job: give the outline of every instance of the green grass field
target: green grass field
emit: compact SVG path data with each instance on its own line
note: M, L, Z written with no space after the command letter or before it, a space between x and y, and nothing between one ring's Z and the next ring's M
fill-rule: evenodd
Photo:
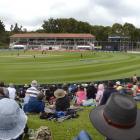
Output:
M30 83L31 80L35 79L39 81L39 83L52 83L75 82L79 82L83 81L86 82L91 81L106 80L122 78L131 77L135 72L138 76L139 75L140 71L140 54L131 54L123 53L115 52L117 53L107 52L82 52L83 55L83 59L80 58L81 52L47 52L47 54L41 54L41 52L35 51L28 51L24 53L23 51L19 51L19 57L17 51L0 51L0 70L1 76L0 80L2 80L6 82L7 83L12 82L16 84L19 84ZM35 54L35 58L33 57Z

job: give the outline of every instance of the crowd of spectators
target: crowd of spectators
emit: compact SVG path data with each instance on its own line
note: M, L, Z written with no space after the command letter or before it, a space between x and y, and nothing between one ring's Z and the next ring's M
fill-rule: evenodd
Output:
M52 112L56 114L63 115L67 114L66 111L72 107L87 106L95 106L99 107L106 104L108 100L113 94L117 94L122 96L127 95L137 101L140 101L140 84L138 80L135 74L132 78L131 82L126 83L122 83L119 81L114 82L109 80L107 84L102 82L94 83L85 83L75 84L77 83L69 84L64 84L44 85L40 86L36 80L33 80L30 85L25 84L24 86L19 86L17 89L12 82L7 86L5 86L4 82L0 81L0 123L0 135L0 139L5 140L21 140L24 132L28 129L27 124L27 115L30 113L38 113L40 116L45 113L48 108ZM94 116L91 112L91 120L94 125Z

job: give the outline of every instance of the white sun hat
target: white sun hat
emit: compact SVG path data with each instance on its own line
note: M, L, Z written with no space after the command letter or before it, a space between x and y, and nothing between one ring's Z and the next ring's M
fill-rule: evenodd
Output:
M9 140L18 138L24 131L25 125L26 127L27 117L22 109L21 110L19 106L14 100L6 98L5 98L0 100L0 139L3 140Z

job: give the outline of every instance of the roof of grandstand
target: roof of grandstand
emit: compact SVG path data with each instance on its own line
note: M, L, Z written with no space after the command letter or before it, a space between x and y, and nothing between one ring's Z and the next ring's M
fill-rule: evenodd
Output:
M22 34L15 34L9 37L14 38L39 38L37 37L41 38L45 38L43 37L50 38L94 38L96 37L91 34L85 34L71 33L24 33Z

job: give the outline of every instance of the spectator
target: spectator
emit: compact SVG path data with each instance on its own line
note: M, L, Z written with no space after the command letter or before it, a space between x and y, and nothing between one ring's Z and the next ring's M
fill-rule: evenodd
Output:
M65 82L62 86L62 88L65 92L67 95L68 91L68 86Z
M36 80L33 80L31 83L31 87L27 89L26 94L27 92L30 96L31 97L37 97L37 96L39 93L38 88L38 84Z
M137 75L135 73L132 78L132 82L135 83L139 82L138 81Z
M135 93L134 98L136 101L140 101L140 85L139 83L136 90L136 95Z
M140 83L139 83L136 90L136 94L139 95L140 95Z
M42 96L43 92L42 94L38 89L37 90L38 84L36 80L33 80L31 84L31 87L27 89L25 98L24 99L24 106L23 108L26 113L28 112L29 113L33 112L34 113L39 113L44 112L45 104L43 100L43 94ZM41 95L42 98L40 98ZM39 96L39 99L38 97Z
M116 83L116 87L115 85L117 91L121 91L123 87L122 86L120 82L121 81L117 81Z
M25 85L19 88L18 94L19 98L24 98L25 96L26 91L29 87L26 83Z
M3 81L0 82L0 87L3 87L5 96L8 97L9 97L9 92L7 88L6 89L5 85Z
M30 97L37 97L38 93L39 95L39 90L37 89L38 85L36 80L33 80L31 83L31 87L26 90L24 101L24 105L28 103Z
M124 85L121 84L120 81L117 81L115 87L118 92L118 93L123 94L127 93L125 91Z
M132 87L133 89L133 84L129 83L125 85L124 84L123 93L124 94L128 95L133 96L133 92Z
M95 96L97 92L97 88L95 88L94 84L90 83L92 84L88 85L87 90L87 99L95 99Z
M90 118L93 125L98 131L106 137L107 137L107 140L139 140L140 138L140 132L139 134L140 126L140 119L139 121L140 115L140 111L137 107L136 103L131 96L129 96L118 94L112 94L111 96L105 105L100 106L92 110L90 114Z
M68 94L70 98L70 99L75 100L75 94L77 90L77 85L75 84L70 84L68 88Z
M137 85L136 83L133 83L132 92L133 90L133 95L136 95L136 91L138 86Z
M55 107L56 111L67 111L68 108L70 108L70 101L68 96L63 89L57 89L54 93L55 98L56 96L56 100Z
M104 105L107 101L111 94L118 92L117 91L114 87L114 83L111 81L109 81L108 84L108 86L105 90L103 94L103 95L100 105Z
M13 83L10 83L8 88L9 94L9 98L15 100L16 96L16 89L14 87Z
M3 140L22 140L22 135L24 132L25 127L27 122L27 117L23 111L13 99L12 99L5 98L0 100L0 139Z
M3 87L0 87L0 100L4 98L7 98L7 95L6 97L4 91Z
M82 105L83 101L85 101L87 98L86 93L83 86L79 86L81 87L78 87L78 91L76 93L76 104L78 105Z
M100 84L99 83L97 92L96 97L96 104L97 106L101 104L100 103L102 99L104 91L104 85L102 84Z
M24 111L27 113L44 113L45 111L45 103L43 99L44 98L44 94L40 92L37 96L38 97L30 97L29 101L24 107Z
M72 94L74 94L77 90L77 84L70 84L68 88L68 92Z
M56 89L57 89L55 85L51 85L49 86L45 89L45 91L46 99L50 105L53 105L55 101L54 92Z

